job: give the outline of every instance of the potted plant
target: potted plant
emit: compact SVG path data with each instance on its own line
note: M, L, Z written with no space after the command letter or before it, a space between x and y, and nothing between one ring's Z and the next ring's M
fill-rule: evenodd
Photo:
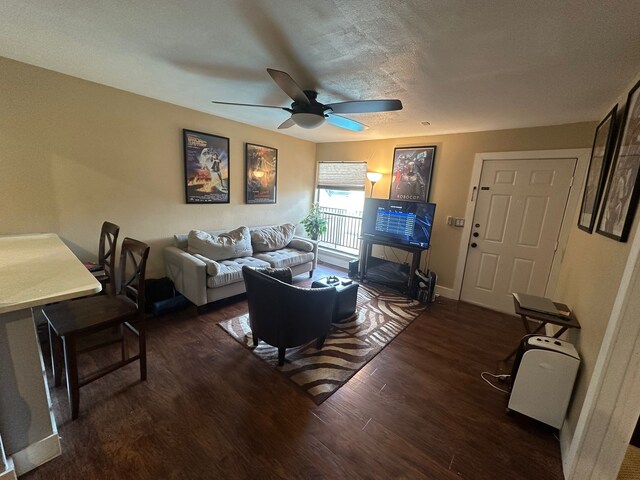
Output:
M304 227L306 232L312 240L316 240L327 231L327 223L325 218L321 214L319 205L316 201L312 206L311 210L305 218L301 222Z

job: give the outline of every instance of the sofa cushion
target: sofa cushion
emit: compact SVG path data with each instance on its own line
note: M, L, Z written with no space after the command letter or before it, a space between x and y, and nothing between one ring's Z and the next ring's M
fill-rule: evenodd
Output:
M281 249L288 245L292 239L295 233L295 225L289 223L280 225L265 227L251 228L251 241L254 252L266 252Z
M290 267L313 261L314 257L314 254L310 252L305 252L289 248L284 248L279 250L254 254L254 258L256 258L268 262L273 268Z
M289 248L295 249L307 252L312 252L314 249L314 244L310 241L304 239L294 238L289 243L287 246Z
M199 254L210 259L215 261L252 255L251 238L248 227L240 227L236 229L228 232L215 235L199 230L192 230L188 236L188 244L187 251L192 254Z
M270 267L270 263L251 257L244 257L225 260L218 262L209 259L204 260L205 257L198 255L193 255L204 261L207 265L207 278L206 283L208 288L214 288L242 281L242 267L246 266L262 268L266 268Z

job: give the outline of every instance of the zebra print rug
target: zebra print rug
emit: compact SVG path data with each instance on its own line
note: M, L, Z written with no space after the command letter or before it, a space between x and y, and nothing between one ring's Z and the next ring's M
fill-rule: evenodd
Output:
M352 318L342 323L333 325L322 349L315 349L315 340L304 346L287 349L285 366L277 367L278 352L276 348L261 341L257 348L252 347L252 340L248 314L224 321L217 324L236 340L252 350L254 354L274 367L309 394L316 404L320 404L339 388L376 355L418 316L427 308L424 304L378 286L360 284L358 291L357 311Z

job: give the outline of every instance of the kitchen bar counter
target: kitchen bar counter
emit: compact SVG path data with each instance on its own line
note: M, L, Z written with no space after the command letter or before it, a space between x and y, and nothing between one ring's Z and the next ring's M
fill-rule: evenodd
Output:
M61 240L56 234L30 234L24 235L0 236L0 449L4 448L4 452L0 452L0 479L9 479L22 474L55 457L60 454L60 445L55 421L51 408L42 355L37 337L33 311L46 304L89 295L101 291L101 285Z

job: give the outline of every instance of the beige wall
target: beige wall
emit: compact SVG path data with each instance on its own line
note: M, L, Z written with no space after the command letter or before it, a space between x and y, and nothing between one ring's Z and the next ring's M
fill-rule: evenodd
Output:
M573 434L600 349L629 252L630 243L621 243L598 234L589 234L575 227L570 235L556 291L556 299L571 306L581 325L580 332L570 331L567 339L575 345L581 356L581 365L565 427Z
M430 198L437 206L429 263L429 267L438 274L438 285L449 288L453 287L456 264L461 238L462 228L446 225L446 216L464 217L475 153L484 152L518 151L575 148L590 148L596 123L590 122L547 127L405 138L370 141L317 144L317 160L367 161L369 170L382 172L386 174L374 189L374 197L388 198L394 148L405 146L437 145Z
M573 437L600 350L629 253L631 244L638 228L637 215L627 243L621 243L595 233L589 234L577 228L578 217L576 213L566 251L555 296L573 309L582 327L579 332L573 331L569 332L568 339L575 344L581 356L581 366L564 428L569 437ZM627 93L640 77L637 77L617 99L619 115L624 109ZM602 112L603 119L607 112Z
M162 246L169 244L172 234L196 228L209 229L292 221L297 223L306 213L311 203L315 176L315 144L147 98L6 59L0 58L0 201L2 207L0 234L36 232L56 232L84 260L97 255L98 234L102 221L107 219L121 226L121 238L129 236L151 243L149 273L151 277L163 276ZM185 205L182 128L230 137L231 203L216 205ZM278 148L279 153L277 205L244 205L244 141Z

